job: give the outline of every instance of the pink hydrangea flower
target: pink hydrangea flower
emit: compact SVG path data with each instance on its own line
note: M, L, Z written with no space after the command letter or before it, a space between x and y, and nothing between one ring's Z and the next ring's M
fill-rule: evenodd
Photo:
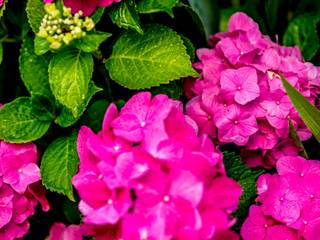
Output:
M49 211L49 205L45 197L44 189L39 181L40 179L40 170L36 163L38 159L37 147L33 143L19 144L12 144L0 141L0 239L12 240L14 239L21 238L28 232L29 226L28 218L34 214L36 205L40 202L44 211Z
M317 160L307 160L299 156L294 156L290 157L283 157L278 160L277 164L277 174L264 174L259 177L257 184L258 196L257 201L260 205L259 206L253 205L250 209L249 215L242 227L241 234L244 240L253 239L259 233L267 239L317 239L320 225L320 187L316 179L320 178L320 162ZM272 237L268 235L270 230L277 226L277 230L272 231Z
M84 15L84 16L88 16L92 14L96 9L98 7L106 7L110 6L114 3L120 2L122 0L90 0L86 1L78 0L64 0L63 2L66 7L70 7L72 11L73 14L77 13L80 11L82 11ZM44 0L44 3L48 4L54 2L54 0Z
M271 41L271 39L260 32L259 27L253 20L244 13L238 12L231 16L228 25L228 31L224 33L218 33L210 37L211 49L198 49L197 54L200 61L193 64L200 73L200 78L193 81L189 78L184 87L187 97L191 99L187 104L187 113L198 124L200 133L204 133L217 140L221 143L234 143L239 146L243 146L243 156L250 166L262 166L268 168L274 167L278 158L273 155L272 150L282 147L284 143L291 145L289 134L289 118L296 129L299 136L303 141L308 139L312 136L291 103L282 85L280 75L286 77L290 83L308 99L312 104L319 98L320 86L320 75L319 68L303 60L300 50L296 47L285 47ZM225 110L231 108L237 111Z
M76 225L72 225L66 226L62 223L58 223L58 222L53 224L50 230L49 237L48 235L48 240L82 240L82 231L81 226Z
M142 92L133 96L118 113L114 103L110 105L106 112L101 131L96 135L88 128L84 126L80 130L78 138L78 151L80 159L80 166L79 171L72 181L80 196L79 208L84 216L84 223L87 227L87 235L94 236L98 239L113 239L118 238L131 240L140 239L192 239L211 239L215 236L231 236L237 238L229 229L236 221L229 215L236 209L241 192L239 184L226 176L222 160L222 155L206 135L199 136L197 126L193 120L182 112L181 103L173 100L164 95L157 95L153 97L147 92Z

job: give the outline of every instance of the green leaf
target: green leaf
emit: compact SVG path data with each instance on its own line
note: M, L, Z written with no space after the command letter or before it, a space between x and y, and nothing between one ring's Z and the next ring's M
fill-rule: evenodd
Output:
M50 88L48 77L48 70L49 62L50 58L46 55L41 56L37 56L34 52L34 42L31 37L27 37L24 41L21 47L20 52L19 63L19 67L21 78L30 94L33 95L35 94L45 96L51 99L52 95Z
M171 17L173 17L173 13L172 8L180 1L178 0L141 0L137 2L138 11L141 13L149 14L150 13L160 12L164 12L168 13Z
M168 83L172 80L190 76L198 76L198 74L192 67L189 56L180 36L170 28L160 25L147 25L144 29L144 34L142 35L132 31L129 31L123 34L117 41L113 47L112 54L106 63L106 66L112 79L121 85L130 89L138 89L158 86L163 83Z
M86 100L88 92L90 79L91 79L93 71L93 60L91 54L80 51L81 50L67 48L58 52L51 60L49 66L49 81L52 92L56 99L63 105L69 109L72 113L74 117L77 117L81 111L81 106Z
M134 1L132 0L126 0L128 1L123 1L119 4L115 4L113 8L109 14L113 23L117 24L118 27L127 29L131 29L135 30L142 35L143 31L140 25L140 21L138 13L136 9L136 5Z
M257 177L261 175L265 170L254 170L250 169L244 164L239 155L235 154L234 152L230 152L224 151L223 153L224 157L224 161L226 172L227 170L227 175L237 181L241 186L243 190L242 196L241 196L238 208L234 215L234 216L238 218L237 224L234 226L234 230L239 230L242 223L247 215L250 205L254 203L257 195L256 192L256 181Z
M0 8L0 17L2 17L6 8L6 5L8 0L4 0L2 6Z
M282 82L285 89L292 103L296 109L302 119L306 125L313 134L318 141L319 143L320 141L320 111L314 106L302 95L292 86L290 84L283 76L281 76Z
M16 99L12 102L4 105L4 106L0 111L0 138L8 142L17 143L23 143L33 141L42 137L46 133L50 126L51 122L49 121L41 121L38 117L34 111L34 107L30 98L26 97L21 97Z
M0 65L2 63L3 57L3 46L1 42L0 44Z
M89 88L86 100L83 102L79 108L79 114L76 116L74 116L70 110L65 107L63 107L61 112L60 114L55 121L57 124L63 127L68 127L74 124L81 116L85 110L91 99L96 93L102 90L102 89L97 87L92 83L94 82L90 82L89 87Z
M52 122L55 118L55 106L51 103L49 99L43 96L39 95L34 95L31 97L32 105L33 109L32 110L37 118L38 119L41 121L48 121Z
M91 128L96 133L100 131L102 127L103 117L104 119L105 112L109 104L107 100L102 99L95 102L89 107L84 115L81 123Z
M214 0L189 0L190 5L195 12L197 13L203 24L207 38L208 38L208 36L214 33L218 26L217 25L219 21L218 16L219 16L217 12L218 10L218 6L216 1Z
M104 13L105 9L106 8L98 7L92 15L90 16L92 20L96 23L98 23L102 17Z
M85 37L81 38L82 39L77 39L73 41L73 45L77 48L85 52L93 52L98 49L101 43L103 42L112 35L111 33L95 31L91 32L88 32Z
M193 44L190 39L182 35L180 35L186 48L187 52L190 57L191 61L193 62L195 58L195 49L193 45Z
M302 52L302 54L307 61L311 60L315 55L320 46L319 41L317 30L317 24L320 19L320 15L312 15L302 15L292 20L289 25L284 35L283 39L283 43L290 46L295 45L299 46Z
M154 87L150 89L150 91L153 95L160 94L165 94L169 96L170 98L175 99L179 99L182 95L183 94L182 89L183 91L182 85L182 81L178 80L174 81L173 81L168 84L163 84L158 87Z
M28 0L26 10L29 23L34 33L38 33L42 20L45 14L44 5L44 4L43 0Z
M301 156L302 156L307 159L309 158L307 153L301 140L290 118L289 121L289 133L290 137L299 148L301 148Z
M72 177L77 173L79 161L78 157L76 144L77 140L77 133L73 132L71 136L58 138L52 143L49 146L44 153L41 162L41 172L42 182L45 187L51 191L66 195L71 201L75 201L73 194L72 181L71 183Z
M50 46L48 41L44 38L43 38L36 36L34 40L34 50L35 54L39 56L44 54L50 50Z

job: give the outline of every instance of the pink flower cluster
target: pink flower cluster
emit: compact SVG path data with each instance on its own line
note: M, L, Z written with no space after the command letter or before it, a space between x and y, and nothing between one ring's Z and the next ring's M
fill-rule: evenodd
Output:
M79 0L64 0L63 2L66 7L70 7L72 11L73 14L77 13L80 11L82 11L84 16L88 16L92 14L96 9L98 7L106 7L110 6L115 2L119 2L122 0L85 0L87 1ZM54 2L54 0L44 0L44 3L48 4Z
M78 152L80 159L80 170L73 179L73 183L81 198L79 208L84 216L84 223L89 226L97 239L185 239L219 239L238 239L238 236L227 229L236 221L229 216L237 207L238 201L241 194L241 188L238 183L226 176L222 160L222 155L213 145L210 139L205 135L198 136L197 126L193 120L183 114L181 103L170 99L165 95L157 95L152 98L151 94L147 92L141 92L132 97L118 114L115 104L111 104L106 112L101 131L96 135L88 128L84 126L80 130L78 138Z
M82 230L81 226L77 225L73 225L65 226L63 223L57 222L52 225L52 226L47 240L82 240L83 238L82 239L83 233L82 235Z
M251 206L248 217L244 223L241 230L241 234L244 240L255 240L257 235L261 239L281 239L296 240L300 239L311 240L315 240L319 239L320 233L320 186L319 182L320 174L320 161L316 160L307 160L298 156L290 157L282 157L277 163L277 168L278 174L264 174L259 177L257 185L258 195L257 202L261 205L255 205Z
M285 47L273 42L259 31L259 27L253 20L243 13L236 13L229 19L228 32L216 34L210 38L213 49L200 49L196 52L200 61L193 66L200 71L201 77L195 81L188 79L185 85L186 95L191 99L186 105L187 114L195 120L199 126L200 132L208 134L222 143L234 143L240 146L244 146L243 154L251 167L262 166L268 168L274 166L277 159L282 155L296 156L299 150L289 138L289 118L301 139L306 141L311 135L291 103L282 85L280 75L284 76L291 84L313 103L319 94L320 78L319 68L314 66L310 63L303 61L300 51L297 47Z
M29 226L28 217L34 214L36 205L40 202L44 211L49 211L49 206L45 196L44 189L39 181L40 179L40 170L36 163L38 159L36 146L32 143L22 144L12 144L0 141L0 239L11 240L23 237L28 232Z

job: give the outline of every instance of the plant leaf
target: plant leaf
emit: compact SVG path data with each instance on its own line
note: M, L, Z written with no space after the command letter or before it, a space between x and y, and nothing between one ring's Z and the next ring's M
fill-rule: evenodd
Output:
M25 97L21 97L16 99L12 102L4 105L4 107L0 109L0 138L8 142L15 143L23 143L33 141L42 137L46 133L50 126L51 121L41 121L34 111L34 107L31 98Z
M295 45L299 46L301 50L302 54L307 61L311 60L316 53L320 46L319 41L317 30L317 26L316 26L320 19L320 15L316 15L306 14L307 15L302 15L292 20L289 25L284 35L283 39L283 43L290 46Z
M45 14L44 6L44 2L41 0L28 0L26 8L27 15L29 23L34 33L38 33L42 20Z
M50 46L48 41L46 39L36 36L34 40L34 50L35 54L39 56L44 54L50 50Z
M173 17L173 13L172 8L180 1L178 0L141 0L137 2L138 11L141 13L147 14L151 13L160 12L164 12L168 13L171 17Z
M90 79L91 79L93 71L93 60L91 54L82 52L82 51L75 49L67 48L60 51L54 56L50 62L49 67L49 81L51 89L53 93L58 102L68 108L72 113L74 117L77 117L81 111L81 106L86 100L88 92Z
M103 42L112 35L111 33L95 31L91 31L93 32L88 32L85 37L81 38L82 39L77 39L73 41L73 45L77 48L85 52L93 52L98 49L101 43Z
M314 106L302 95L282 76L281 75L281 79L284 87L292 103L296 109L302 119L306 125L313 134L318 141L319 143L320 141L320 111Z
M90 82L87 97L86 99L79 108L79 112L77 116L74 116L70 110L68 108L64 107L63 107L61 112L59 116L56 118L55 122L59 125L63 127L68 127L74 124L81 116L85 110L91 99L96 93L102 90L102 89L95 86L93 82Z
M226 171L227 171L227 175L237 181L242 187L243 191L239 204L237 211L233 215L238 219L237 223L233 228L238 231L247 214L249 209L250 205L253 204L257 195L256 192L256 181L257 177L261 175L265 170L254 170L250 169L244 164L239 155L233 152L223 151L224 158L224 162Z
M62 137L57 139L49 145L44 154L41 161L41 172L42 182L45 187L50 190L59 193L66 195L71 201L75 201L73 194L73 189L71 179L77 173L79 161L78 157L76 144L77 140L77 132L73 132L70 136L66 137Z
M128 31L121 36L115 44L113 48L112 54L106 63L106 66L112 79L121 85L130 89L136 89L147 88L170 82L170 81L189 76L198 76L198 73L193 69L190 61L190 57L187 53L186 49L180 36L170 28L160 25L147 25L144 29L144 34L142 35L132 31Z
M131 0L126 0L128 1L123 1L118 4L115 5L109 14L113 23L117 24L118 27L127 29L131 29L135 30L142 35L143 31L140 25L140 21L138 13L136 9L135 1Z
M31 37L27 37L24 41L21 47L20 52L19 63L19 67L21 78L30 94L35 96L35 94L45 96L52 99L52 94L50 88L48 77L48 70L49 62L50 58L46 55L41 56L37 56L34 52L34 42Z

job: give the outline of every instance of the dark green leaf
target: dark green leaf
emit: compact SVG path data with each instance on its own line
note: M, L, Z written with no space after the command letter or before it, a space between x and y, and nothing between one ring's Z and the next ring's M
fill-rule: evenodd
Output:
M34 95L31 97L32 105L33 109L32 110L37 118L41 121L48 121L52 122L55 118L55 108L48 98L45 97L40 95Z
M105 8L100 7L96 9L94 13L90 16L92 20L96 23L98 23L103 15L105 10Z
M72 177L77 173L79 161L78 157L76 144L77 140L77 133L75 132L70 135L72 136L58 138L52 143L49 146L44 153L41 162L41 172L42 182L45 187L50 190L59 193L66 195L71 201L74 201L72 182L71 183Z
M123 34L117 41L113 47L112 54L106 63L106 66L112 79L121 85L130 89L136 89L147 88L160 85L183 77L194 76L198 76L198 74L192 67L189 56L186 51L186 49L180 36L170 28L160 25L147 25L144 29L144 34L142 35L132 31L129 31Z
M50 126L51 121L41 121L37 115L38 113L34 112L34 107L32 102L30 98L26 97L21 97L16 99L12 102L4 105L4 106L0 111L0 139L4 140L8 142L19 143L23 143L33 141L42 137L46 133Z
M183 91L182 85L182 81L180 80L175 80L177 81L173 81L168 84L163 84L158 87L154 87L150 89L150 91L153 95L160 94L165 94L169 96L170 98L175 99L179 99L182 95L183 94L182 89Z
M98 49L101 43L103 42L112 35L112 34L104 32L95 31L89 32L88 32L84 38L74 40L72 43L75 47L85 52L93 52Z
M314 106L302 95L293 87L290 84L284 77L281 77L283 85L292 103L296 109L302 119L306 125L310 130L318 141L320 142L320 111Z
M119 28L131 29L135 30L139 33L141 34L143 33L142 29L140 25L140 21L138 13L136 9L135 1L131 0L127 0L115 5L109 14L113 23L117 24Z
M172 8L180 1L178 0L141 0L137 2L138 11L141 13L147 13L145 14L159 12L164 12L168 13L171 17L173 17L173 13Z

